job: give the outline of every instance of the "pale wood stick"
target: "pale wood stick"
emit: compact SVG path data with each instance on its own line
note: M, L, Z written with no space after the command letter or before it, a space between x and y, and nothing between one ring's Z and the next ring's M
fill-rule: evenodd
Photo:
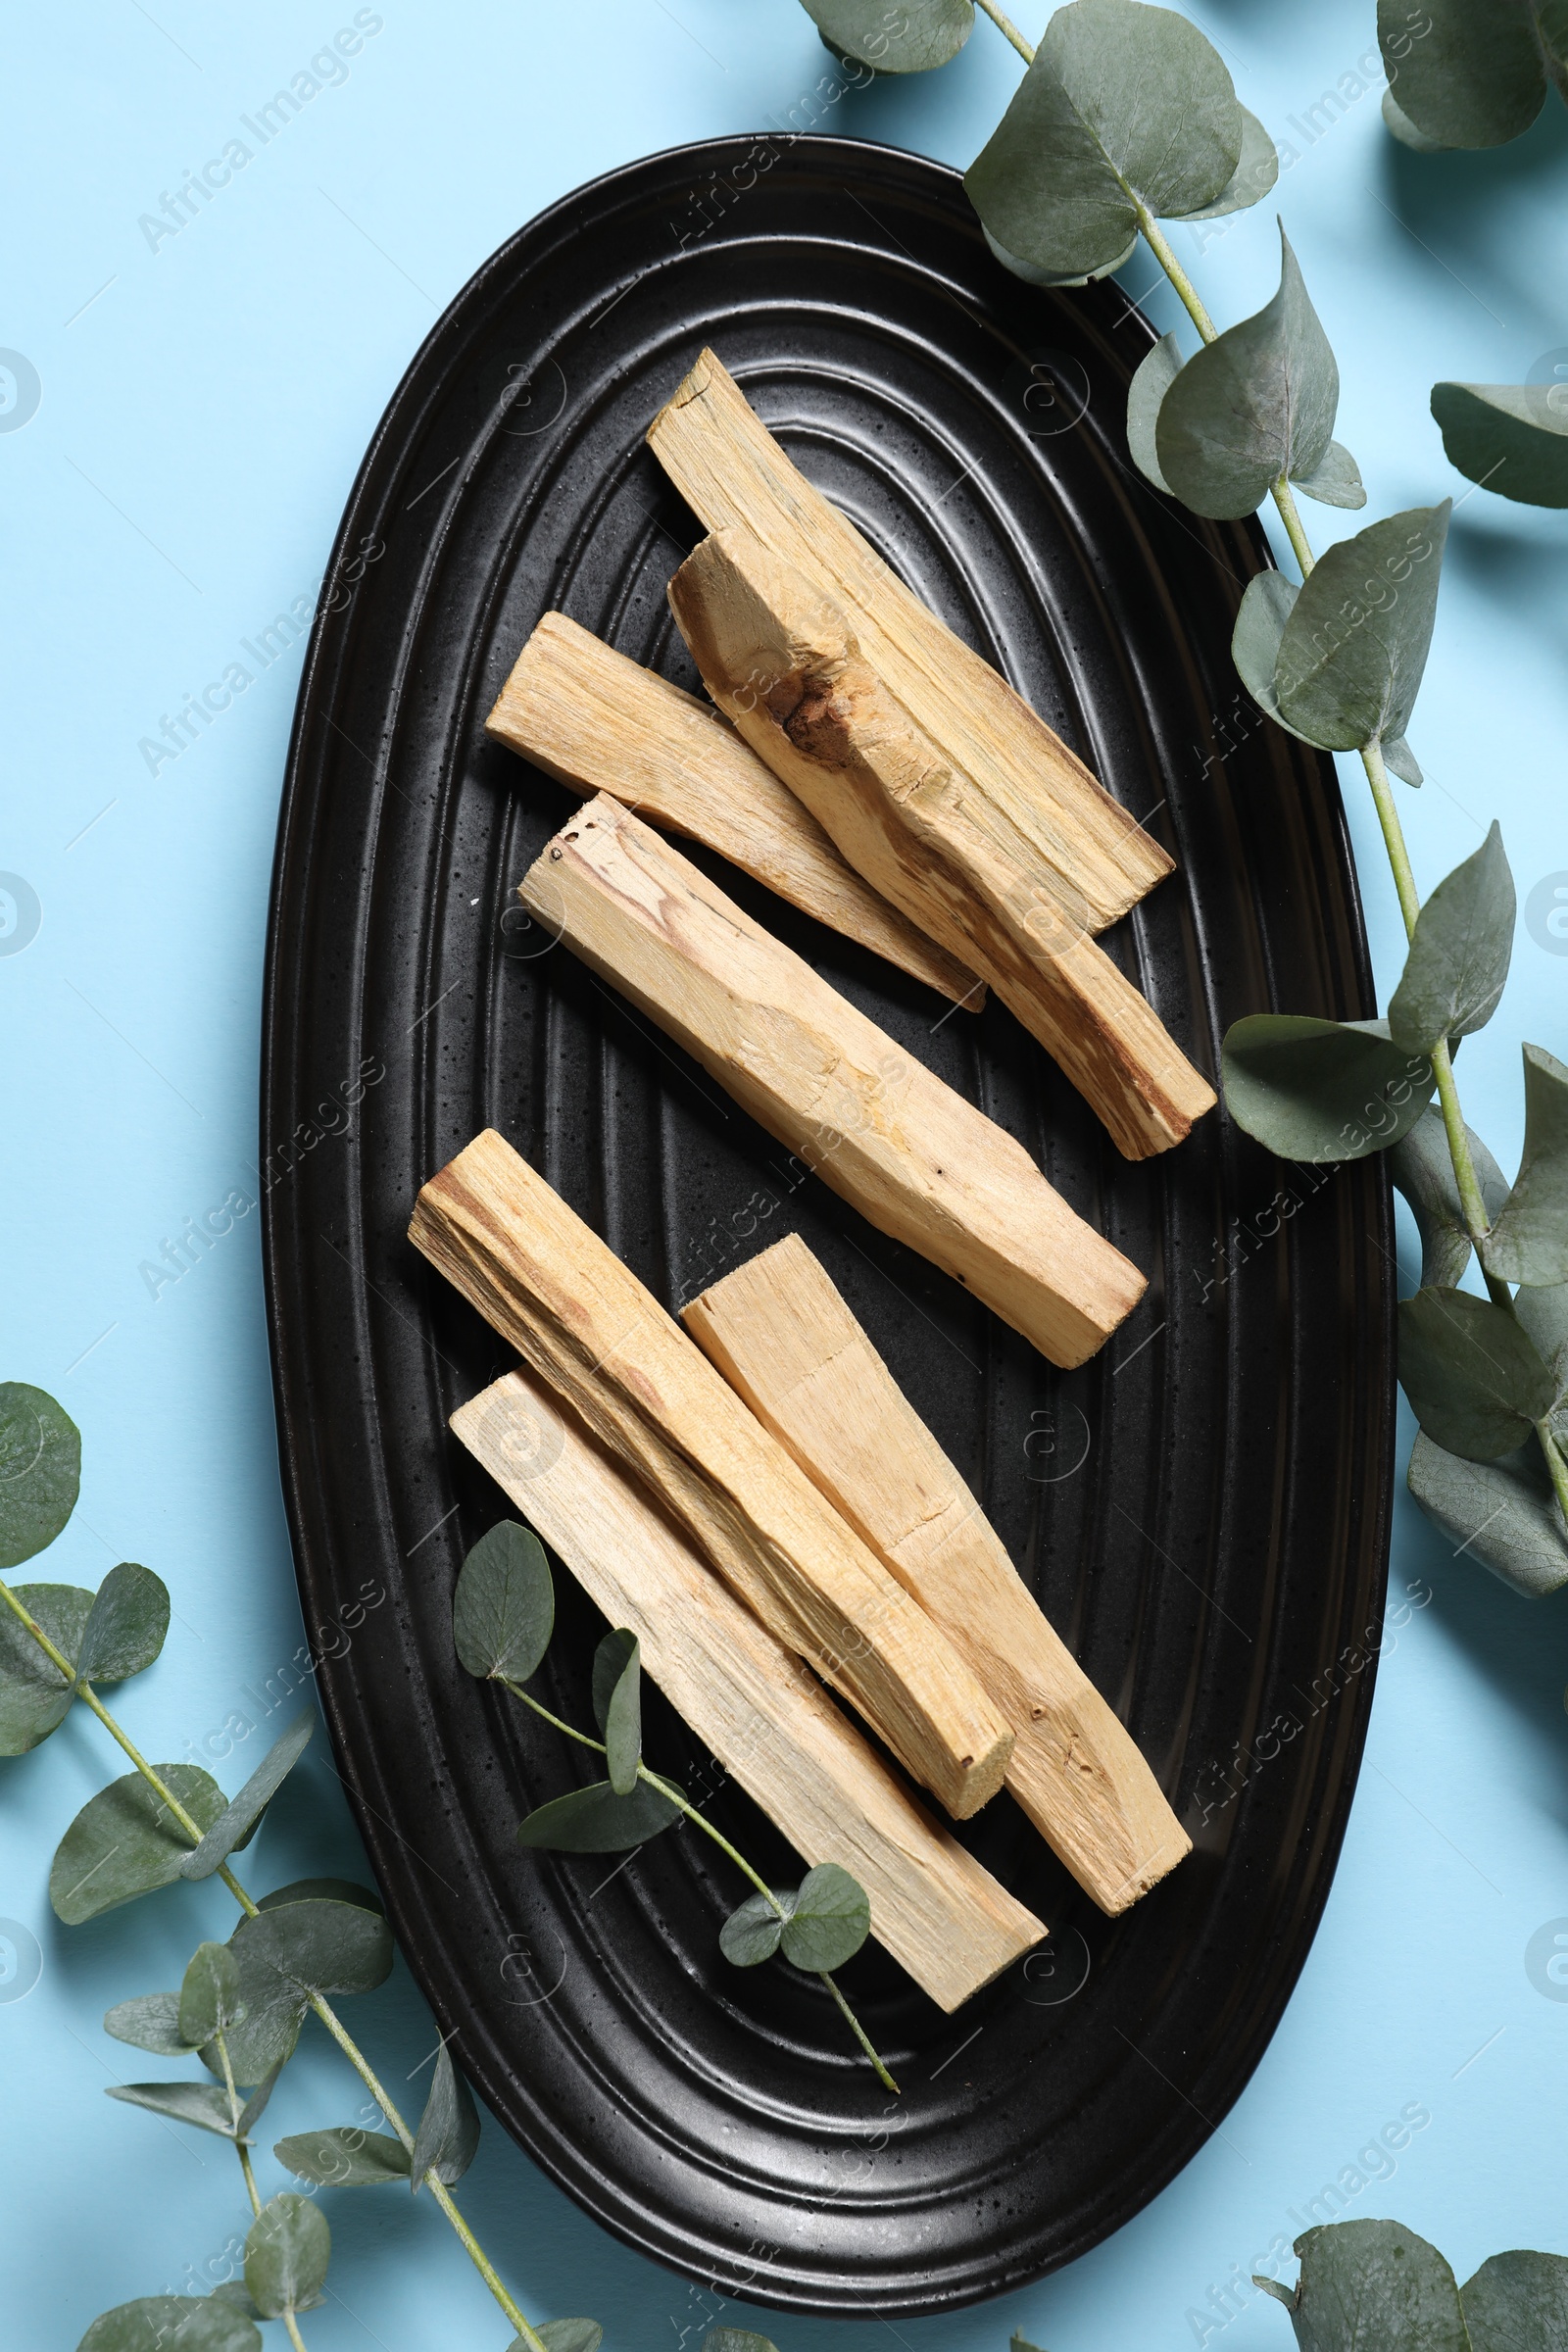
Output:
M1144 998L1087 932L1067 921L1054 896L1030 883L1031 848L999 812L984 830L970 821L974 790L913 723L864 658L842 608L743 527L731 526L704 540L669 581L670 606L710 693L752 748L806 806L864 879L951 951L973 964L1078 1087L1126 1157L1140 1159L1171 1148L1215 1102L1214 1092L1184 1056Z
M561 612L549 612L528 639L486 722L486 732L581 795L607 791L662 828L705 843L796 906L971 1010L980 1009L986 986L898 911L848 864L814 818L714 710L611 648Z
M789 1236L737 1269L685 1307L683 1321L715 1365L832 1503L958 1647L1016 1732L1005 1785L1076 1880L1107 1914L1121 1913L1189 1852L1191 1844L1134 1740L1039 1610L972 1494L906 1398L820 1263L798 1236Z
M1053 1191L1026 1151L868 1020L631 813L602 795L555 837L518 888L535 916L686 1049L762 1126L876 1225L951 1273L1055 1362L1072 1366L1094 1353L1137 1302L1146 1279Z
M832 1861L856 1877L870 1900L872 1934L939 2006L950 2013L1040 1940L1047 1930L919 1806L797 1658L716 1581L689 1540L656 1507L622 1466L525 1370L506 1376L453 1415L452 1429L566 1566L612 1625L637 1634L643 1665L692 1730L811 1867Z
M760 420L710 349L706 351L647 433L655 455L708 530L744 523L777 554L799 564L849 608L867 659L914 720L969 781L975 795L1033 844L1046 870L1057 875L1064 912L1099 931L1114 920L1172 869L1173 862L995 669L958 639L901 582L858 531L806 480Z
M680 1327L606 1245L498 1134L486 1131L423 1187L409 1232L417 1247L576 1411L592 1432L647 1482L743 1601L858 1708L907 1770L960 1819L979 1809L1001 1785L1014 1735L957 1652L737 1397Z

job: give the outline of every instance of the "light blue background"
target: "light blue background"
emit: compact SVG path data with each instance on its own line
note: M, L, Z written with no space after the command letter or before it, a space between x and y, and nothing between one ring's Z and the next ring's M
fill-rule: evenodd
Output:
M45 1571L90 1584L122 1555L164 1575L178 1612L161 1664L123 1695L124 1717L149 1752L177 1757L292 1655L302 1636L279 1498L254 1215L155 1301L138 1267L254 1169L260 985L273 824L300 655L296 647L155 779L137 746L319 573L362 449L418 340L483 258L535 211L598 172L672 143L790 122L827 67L795 0L600 0L593 8L387 0L361 56L176 237L151 252L137 222L354 15L333 0L278 0L263 13L198 0L94 0L84 8L11 12L4 102L7 254L0 335L40 372L38 413L0 440L6 736L0 867L26 877L42 905L38 936L0 962L5 1079L4 1374L59 1393L84 1433L82 1505ZM1564 1602L1520 1603L1438 1541L1401 1496L1393 1578L1431 1586L1382 1668L1362 1786L1324 1926L1276 2042L1218 2136L1151 2210L1072 2271L993 2306L928 2327L762 2321L787 2352L1001 2349L1013 2327L1052 2352L1186 2352L1209 2291L1253 2260L1407 2103L1431 2111L1392 2179L1355 2194L1350 2211L1402 2217L1467 2270L1509 2244L1564 2249L1562 2079L1568 2013L1526 1978L1528 1938L1568 1907ZM1252 108L1298 150L1278 197L1346 377L1340 424L1381 513L1458 491L1426 408L1435 377L1519 380L1568 334L1568 122L1554 99L1531 136L1499 157L1425 163L1391 150L1371 91L1311 141L1290 125L1372 48L1373 0L1212 0L1204 18ZM115 1759L81 1711L43 1751L2 1768L0 1911L31 1928L44 1952L37 1988L0 2007L5 2341L16 2352L60 2352L102 2307L217 2271L246 2223L238 2177L217 2141L103 2099L107 2082L161 2070L101 2034L106 2004L172 1982L195 1939L232 1923L220 1888L183 1889L74 1932L53 1923L44 1890L52 1844ZM1567 867L1564 523L1475 492L1457 511L1429 677L1411 734L1431 782L1403 802L1424 888L1474 848L1495 811L1522 889ZM698 2345L710 2303L600 2234L492 2125L462 2196L484 2241L535 2317L587 2310L607 2323L609 2352ZM328 2200L336 2246L329 2303L307 2326L312 2348L503 2346L508 2330L436 2213L390 2190ZM843 99L822 122L967 163L1007 101L1018 62L986 24L952 69ZM1510 1168L1519 1143L1518 1038L1562 1048L1567 962L1522 930L1504 1012L1460 1064L1468 1114ZM256 1882L360 1864L346 1810L319 1740L254 1849ZM1273 205L1176 242L1222 322L1259 307L1277 280ZM403 1969L352 2017L378 2066L416 2104L435 2035ZM270 2112L279 2132L354 2114L359 2086L314 2027ZM1358 769L1345 776L1382 990L1401 960L1395 906ZM1206 2339L1230 2352L1285 2352L1285 2315L1259 2299ZM1349 520L1308 509L1320 544Z

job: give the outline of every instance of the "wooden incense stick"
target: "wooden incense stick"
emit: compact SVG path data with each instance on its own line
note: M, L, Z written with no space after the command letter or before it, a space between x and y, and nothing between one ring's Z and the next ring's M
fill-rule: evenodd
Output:
M643 1666L702 1741L769 1817L808 1866L834 1861L858 1879L870 1900L872 1935L945 2011L953 2011L1039 1941L1046 1929L926 1814L798 1660L719 1583L686 1535L676 1529L615 1458L526 1370L505 1376L453 1416L453 1430L572 1573L612 1625L637 1634Z
M1137 1745L1036 1605L970 1491L905 1396L829 1277L804 1242L791 1235L736 1270L685 1307L683 1321L715 1365L825 1495L957 1645L1017 1734L1005 1785L1051 1846L1102 1910L1119 1914L1190 1851L1190 1843Z
M858 531L804 478L753 411L712 352L706 351L647 433L655 455L708 530L743 523L778 555L803 568L848 609L866 658L916 723L970 784L975 796L1034 845L1045 874L1054 874L1066 918L1102 930L1172 869L1172 860L1004 679L912 595Z
M814 818L714 710L612 649L561 612L546 613L523 649L486 723L486 732L581 795L607 791L658 826L706 844L794 906L973 1011L987 995L984 984L902 914L849 865Z
M1076 1365L1102 1346L1142 1296L1145 1278L1053 1191L1025 1150L842 998L653 831L608 796L599 796L550 843L518 888L534 915L682 1045L771 1133L876 1225L945 1268L1059 1365Z
M950 951L973 964L1073 1081L1128 1158L1148 1157L1181 1141L1216 1099L1142 996L1087 931L1068 922L1053 894L1030 884L1031 847L997 810L983 828L973 822L974 789L912 722L866 661L841 608L745 528L732 525L702 542L669 582L670 605L709 690L747 742L810 811L862 877Z
M912 1775L960 1819L980 1808L1002 1784L1013 1733L953 1645L824 1499L638 1279L503 1138L486 1131L423 1187L410 1230L415 1243L611 1448L645 1480L742 1600L858 1707Z

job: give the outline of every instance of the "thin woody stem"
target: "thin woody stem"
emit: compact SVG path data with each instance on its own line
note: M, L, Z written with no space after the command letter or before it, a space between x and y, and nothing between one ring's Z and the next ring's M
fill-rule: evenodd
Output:
M995 0L975 0L975 4L993 22L1027 64L1033 63L1035 51L1002 9L995 4Z

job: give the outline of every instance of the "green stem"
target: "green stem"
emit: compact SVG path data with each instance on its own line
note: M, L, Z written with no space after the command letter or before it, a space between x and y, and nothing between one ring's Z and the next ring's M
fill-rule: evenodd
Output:
M1136 214L1141 231L1188 313L1205 344L1216 342L1219 333L1200 298L1155 220L1130 188L1127 194Z
M516 2306L463 2216L445 2184L431 2169L425 2176L425 2181L493 2296L513 2325L529 2352L548 2352L544 2342Z
M975 4L993 22L1027 64L1033 63L1035 51L994 0L975 0Z
M678 1810L719 1847L754 1887L765 1898L781 1922L788 1917L774 1891L738 1850L676 1787L638 1760L638 1777L664 1795ZM846 1999L828 1972L818 1971L883 2084L897 2094L899 2088ZM581 1733L549 1710L522 1687L499 1677L507 1689L542 1718L570 1739L602 1755L608 1753L605 1743Z

